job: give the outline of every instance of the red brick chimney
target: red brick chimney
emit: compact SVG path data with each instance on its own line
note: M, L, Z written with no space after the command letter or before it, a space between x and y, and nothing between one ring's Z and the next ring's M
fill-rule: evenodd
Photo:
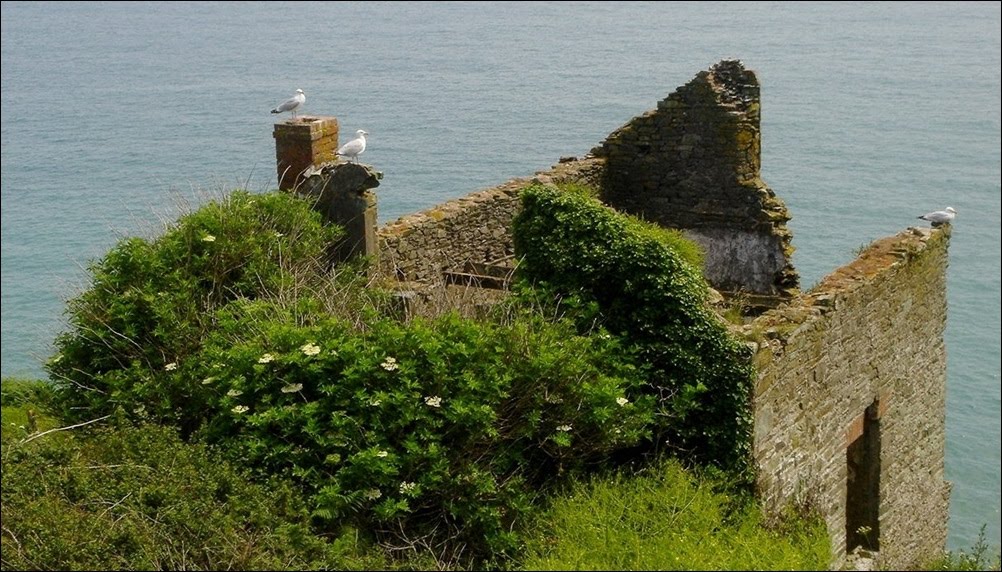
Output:
M311 166L318 166L326 162L335 161L338 144L338 120L332 116L301 116L275 125L273 134L276 141L277 172L279 189L288 190L296 188L302 181L301 174Z

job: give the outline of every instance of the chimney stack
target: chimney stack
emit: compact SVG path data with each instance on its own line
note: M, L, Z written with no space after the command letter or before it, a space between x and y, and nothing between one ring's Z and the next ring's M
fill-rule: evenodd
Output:
M302 183L302 173L312 166L318 166L335 160L338 146L338 120L332 116L303 116L274 125L273 135L276 141L276 148L278 187L282 190L294 190Z

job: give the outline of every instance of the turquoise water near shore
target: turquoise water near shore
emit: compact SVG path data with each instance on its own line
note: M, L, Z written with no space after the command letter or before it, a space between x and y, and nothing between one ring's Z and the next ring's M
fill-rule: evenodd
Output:
M952 483L950 547L969 547L984 523L989 544L1000 546L1000 204L1002 171L1000 3L772 3L571 3L2 3L2 337L2 376L40 376L67 299L85 284L83 265L104 253L120 236L152 233L185 202L196 204L221 190L243 186L259 192L275 187L271 108L301 87L308 94L304 112L338 116L344 134L363 128L371 134L364 160L385 173L378 194L380 223L548 167L563 155L582 155L616 129L722 58L737 58L757 73L762 86L762 176L790 207L797 266L805 288L854 257L859 246L917 224L917 215L951 206L959 211L951 243L946 343L948 355L947 477Z

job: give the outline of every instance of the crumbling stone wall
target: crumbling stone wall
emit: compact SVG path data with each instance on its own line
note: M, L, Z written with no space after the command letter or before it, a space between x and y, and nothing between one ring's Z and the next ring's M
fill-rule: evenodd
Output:
M845 562L848 512L861 507L847 506L847 487L852 465L847 457L847 448L860 437L867 422L879 427L879 457L870 464L879 474L879 564L887 569L901 569L926 563L946 547L949 489L944 473L946 356L943 334L945 326L948 229L913 229L873 243L858 259L828 275L816 288L783 307L768 311L747 327L751 336L759 338L755 363L758 374L754 397L754 453L760 498L773 510L792 500L810 498L826 515L837 568Z
M556 183L575 181L594 185L600 176L601 162L591 159L572 159L561 163L531 179L516 179L495 187L474 193L418 213L403 217L378 229L378 274L402 282L433 287L442 281L443 271L462 269L467 262L486 263L513 256L514 250L511 229L512 222L520 207L518 196L520 191L535 180Z
M512 254L510 225L518 206L517 194L528 182L521 180L514 180L493 188L477 192L418 213L408 215L378 229L378 269L381 276L392 277L399 281L431 284L442 280L442 273L447 270L461 268L468 261L484 262L503 258Z
M784 204L760 178L760 106L759 83L754 73L737 61L726 60L701 73L659 103L656 109L638 116L612 134L591 153L607 160L602 186L603 200L614 208L669 227L681 229L706 251L705 276L715 288L725 291L741 291L768 296L789 297L797 293L799 279L791 263L791 236L784 223L790 218Z
M668 227L679 228L702 246L706 254L705 276L714 287L725 292L743 292L785 299L798 293L798 277L789 259L792 253L791 236L784 223L790 218L784 204L760 178L759 84L753 72L744 69L739 61L724 61L703 72L658 104L658 108L630 121L582 160L570 158L547 173L536 174L548 180L561 177L584 181L600 189L602 199L610 206ZM509 223L517 208L517 191L529 182L516 180L396 221L380 230L380 270L403 281L433 282L444 269L458 267L466 260L480 261L512 255Z

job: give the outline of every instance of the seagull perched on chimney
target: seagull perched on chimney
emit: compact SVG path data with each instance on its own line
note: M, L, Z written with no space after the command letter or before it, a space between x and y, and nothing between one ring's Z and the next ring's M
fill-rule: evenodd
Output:
M357 163L357 157L366 150L366 141L365 136L369 134L365 131L360 129L356 131L357 137L341 146L336 152L337 155L347 157Z
M283 102L273 109L272 108L271 113L276 114L291 111L293 116L296 117L296 112L305 102L305 95L303 89L297 89L295 95L291 98Z
M946 210L932 212L922 215L917 218L931 222L933 227L937 227L941 225L951 223L957 214L957 211L951 207L946 207Z

